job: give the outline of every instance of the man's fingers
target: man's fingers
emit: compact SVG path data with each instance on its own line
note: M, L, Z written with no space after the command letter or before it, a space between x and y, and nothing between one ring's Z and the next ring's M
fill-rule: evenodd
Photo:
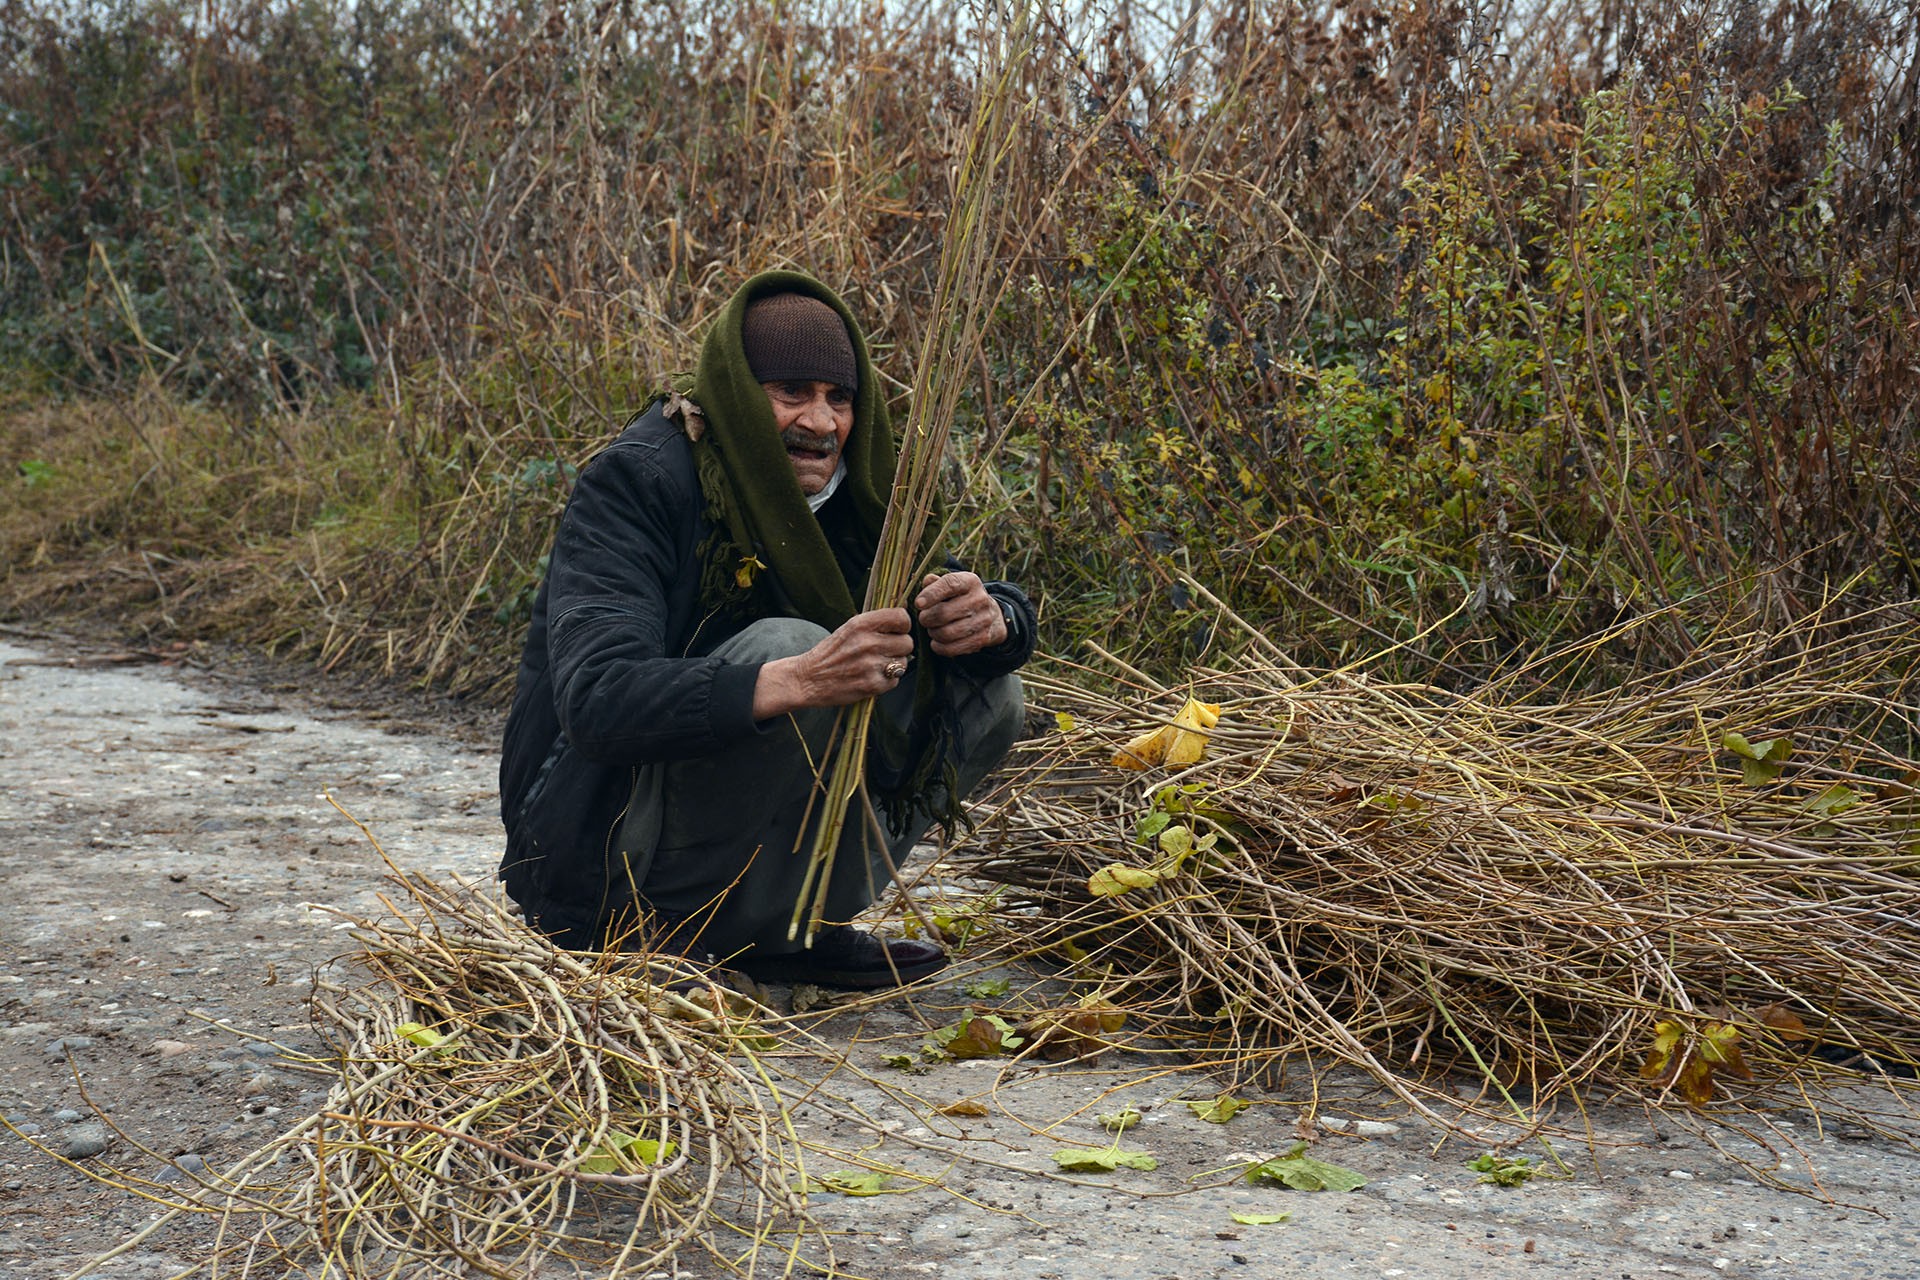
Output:
M983 591L983 584L976 574L964 571L957 571L942 575L929 575L915 601L915 605L923 614L942 603L967 595L975 591Z

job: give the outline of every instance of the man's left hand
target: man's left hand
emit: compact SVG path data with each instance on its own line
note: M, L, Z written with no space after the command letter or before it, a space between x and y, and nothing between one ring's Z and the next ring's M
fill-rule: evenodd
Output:
M1009 636L999 603L986 591L980 578L971 572L959 571L927 577L914 603L921 624L926 630L934 653L944 657L958 657L1002 644Z

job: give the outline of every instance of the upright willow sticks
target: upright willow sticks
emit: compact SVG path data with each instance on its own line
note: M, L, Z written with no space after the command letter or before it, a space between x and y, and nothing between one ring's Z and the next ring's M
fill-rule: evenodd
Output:
M1028 0L989 4L984 13L980 78L955 180L930 315L915 367L910 408L900 437L898 461L887 514L863 606L868 610L906 605L925 567L921 553L929 520L937 505L941 468L955 411L971 372L998 290L989 277L1004 227L997 189L1015 143L1021 83L1034 48L1036 14ZM821 809L809 864L790 925L789 938L804 935L809 946L822 920L834 858L852 803L863 790L873 702L867 701L841 712L821 789Z

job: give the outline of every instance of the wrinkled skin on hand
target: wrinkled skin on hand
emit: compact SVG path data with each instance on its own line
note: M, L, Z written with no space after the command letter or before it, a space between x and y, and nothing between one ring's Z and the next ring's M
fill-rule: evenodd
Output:
M971 572L960 571L927 577L914 603L921 625L926 629L934 652L944 657L958 657L1002 644L1008 637L1004 615L998 602L986 591L981 579Z
M910 617L905 609L889 608L857 614L805 653L764 664L754 694L753 713L758 720L804 708L824 708L851 705L891 690L909 670L914 648ZM888 671L898 665L898 674Z

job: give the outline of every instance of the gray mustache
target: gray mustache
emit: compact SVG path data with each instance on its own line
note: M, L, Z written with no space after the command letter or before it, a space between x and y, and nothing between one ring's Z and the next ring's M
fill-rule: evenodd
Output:
M840 445L835 435L821 436L794 426L781 432L781 442L788 450L816 454L826 458L839 453Z

